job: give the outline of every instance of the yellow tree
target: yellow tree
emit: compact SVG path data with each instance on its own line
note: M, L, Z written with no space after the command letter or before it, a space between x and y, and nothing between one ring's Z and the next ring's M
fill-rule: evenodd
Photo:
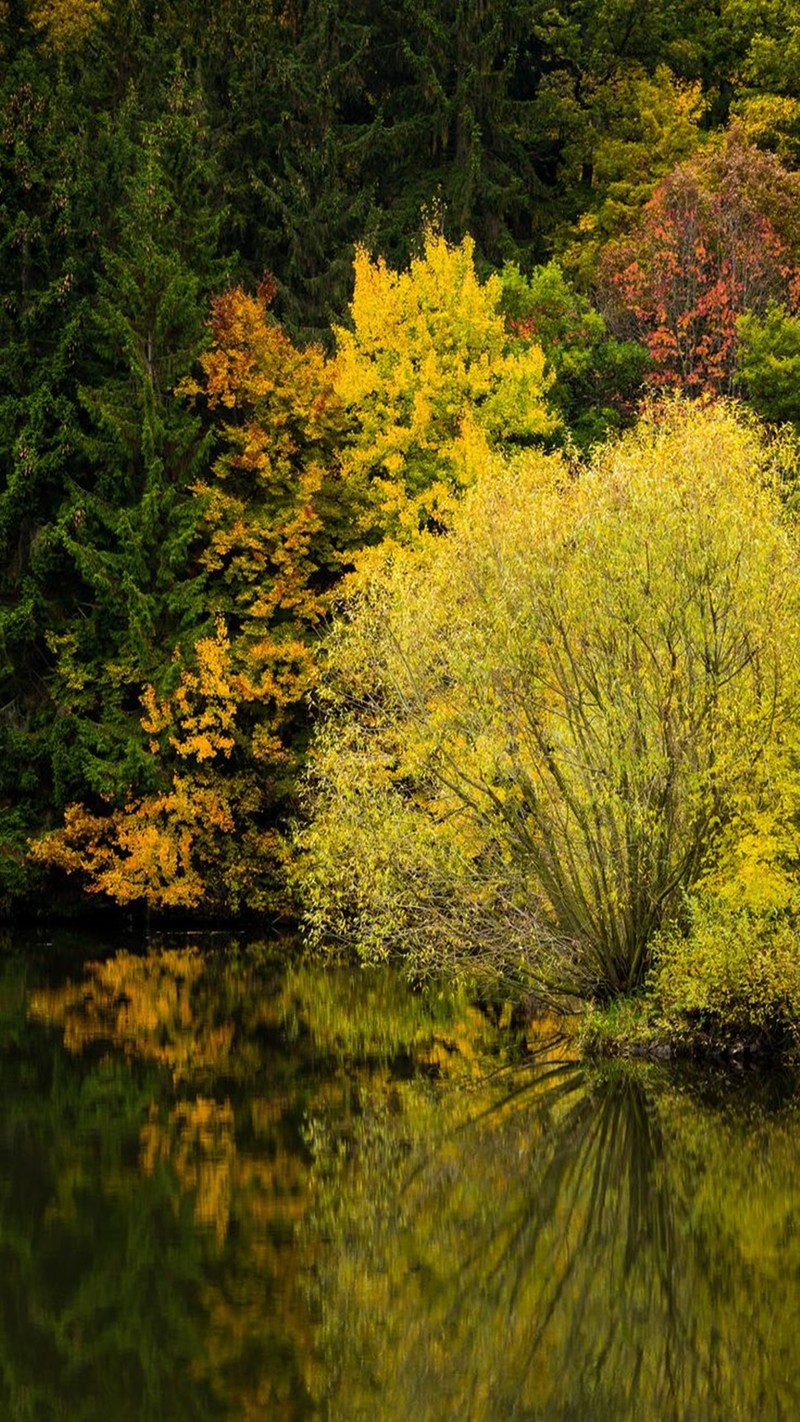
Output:
M336 389L352 422L343 458L350 481L366 493L372 520L365 533L407 538L425 523L446 524L458 493L472 482L490 450L542 442L560 423L544 400L553 378L545 369L545 356L538 344L512 339L500 310L502 287L497 275L481 283L474 266L474 244L469 236L455 247L430 228L425 232L422 252L404 272L393 272L382 258L374 262L363 247L357 250L350 327L335 327L337 354L334 369Z
M79 50L90 37L95 28L106 20L109 7L108 0L32 0L28 7L28 18L32 26L42 37L45 47L60 54L72 50Z
M600 452L578 479L559 456L536 453L490 466L460 504L450 533L399 551L361 590L330 641L328 715L317 743L312 825L306 836L305 888L311 930L323 943L344 936L368 959L399 952L420 972L454 955L468 971L521 973L540 990L552 984L588 995L629 991L646 975L654 932L677 915L729 822L775 794L795 711L800 658L796 547L771 476L772 451L729 409L676 406Z

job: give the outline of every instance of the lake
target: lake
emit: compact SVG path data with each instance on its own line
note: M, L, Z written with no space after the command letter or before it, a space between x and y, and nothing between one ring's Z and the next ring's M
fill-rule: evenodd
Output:
M0 952L0 1416L19 1422L201 1422L318 1418L338 1422L534 1422L732 1422L800 1417L800 1090L793 1074L720 1067L703 1072L645 1063L586 1068L558 1024L544 1020L517 1031L445 988L414 995L394 973L352 971L298 963L293 947L210 936L127 942L62 936L6 939Z

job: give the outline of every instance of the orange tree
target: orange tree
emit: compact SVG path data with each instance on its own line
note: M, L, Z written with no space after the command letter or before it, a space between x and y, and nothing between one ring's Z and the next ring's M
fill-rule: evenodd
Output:
M800 176L786 170L772 154L757 150L735 126L722 141L702 149L664 178L645 207L640 221L628 238L608 243L598 263L601 306L614 333L642 339L653 359L652 383L680 387L690 392L730 393L736 379L737 321L745 312L761 313L775 300L795 310L800 298Z
M277 904L283 850L278 826L292 783L304 729L300 707L316 676L311 634L323 615L326 591L337 574L354 520L335 455L344 419L326 358L318 348L297 349L269 314L270 287L251 297L239 288L222 294L213 304L210 349L201 357L202 379L184 383L185 395L204 399L219 416L223 448L211 469L192 486L202 535L198 560L205 575L212 627L187 653L176 647L166 692L145 689L142 722L157 769L158 789L101 811L77 804L68 808L63 827L39 840L33 851L38 859L83 876L88 888L124 903L143 900L153 907L264 909Z

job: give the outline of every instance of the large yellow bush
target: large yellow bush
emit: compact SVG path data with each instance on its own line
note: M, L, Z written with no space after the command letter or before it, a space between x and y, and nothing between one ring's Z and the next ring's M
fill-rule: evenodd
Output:
M419 968L451 954L549 986L602 995L631 989L644 979L652 934L678 914L686 891L700 878L725 826L759 804L781 764L776 753L795 714L800 616L796 548L758 433L729 409L678 404L602 451L578 479L559 457L531 452L512 461L490 460L454 515L452 532L397 554L354 599L329 644L327 715L315 749L311 826L305 837L304 887L312 933L319 939L350 937L364 954L402 952Z

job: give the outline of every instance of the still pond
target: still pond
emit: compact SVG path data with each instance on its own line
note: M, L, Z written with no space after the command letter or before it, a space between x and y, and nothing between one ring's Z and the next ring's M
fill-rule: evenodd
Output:
M745 1422L800 1418L800 1084L788 1073L722 1069L703 1074L658 1065L585 1069L551 1022L511 1034L490 1014L443 990L415 997L395 975L300 966L278 947L210 938L124 945L75 939L5 941L0 951L0 1417L18 1422L268 1422L305 1418L334 1422Z

